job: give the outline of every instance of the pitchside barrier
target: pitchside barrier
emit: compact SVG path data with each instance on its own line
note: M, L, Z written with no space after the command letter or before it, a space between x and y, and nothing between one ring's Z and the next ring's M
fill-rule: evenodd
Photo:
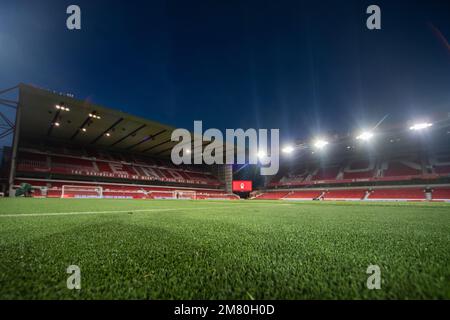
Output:
M82 198L86 199L91 198L116 199L168 199L172 200L176 199L183 200L198 200L202 199L217 200L222 200L239 199L239 197L235 195L226 193L189 190L146 190L143 188L137 189L130 189L129 187L117 188L112 188L99 186L79 185L63 185L59 187L34 186L32 196L36 198L63 198L67 199L74 198Z
M102 198L103 196L103 188L98 186L81 186L67 185L63 185L62 187L61 198Z

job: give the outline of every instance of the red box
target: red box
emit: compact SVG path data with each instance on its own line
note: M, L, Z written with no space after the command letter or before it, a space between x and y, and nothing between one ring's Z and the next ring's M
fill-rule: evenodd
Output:
M238 192L248 192L252 191L252 181L246 180L236 180L238 181L233 181L232 190Z

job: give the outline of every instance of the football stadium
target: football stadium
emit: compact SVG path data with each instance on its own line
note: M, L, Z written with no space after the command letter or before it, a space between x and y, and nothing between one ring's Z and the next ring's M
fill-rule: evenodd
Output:
M0 5L0 247L0 302L7 299L17 311L17 300L70 300L66 313L87 300L138 300L153 317L159 308L164 312L157 319L243 318L282 318L290 305L298 315L309 302L313 312L338 311L336 300L353 300L350 308L364 300L450 300L450 7L445 1L309 1L305 0L255 1L202 1L158 0L134 2L102 0L69 2L49 0L23 1L1 0ZM119 301L103 307L130 311Z
M450 179L450 117L446 115L427 122L363 133L355 137L337 136L282 147L281 170L252 191L252 180L234 180L242 176L249 176L245 166L238 167L233 175L233 165L172 165L170 159L172 127L21 83L15 90L19 90L14 143L3 155L3 192L10 197L1 201L2 299L343 299L448 299L450 295L449 279ZM64 270L70 265L77 265L83 272L82 290L67 291ZM382 272L381 290L367 290L367 267L377 264Z

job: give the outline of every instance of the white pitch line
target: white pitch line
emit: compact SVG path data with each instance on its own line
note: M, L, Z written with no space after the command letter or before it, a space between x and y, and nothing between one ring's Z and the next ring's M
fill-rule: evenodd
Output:
M0 215L0 217L25 217L46 216L50 216L69 215L73 215L94 214L117 213L139 212L165 211L175 210L177 209L173 209L169 208L170 209L150 209L128 210L123 210L117 211L119 210L105 211L90 211L70 212L66 212L44 213L40 213L18 214L10 214Z
M177 208L172 208L150 209L122 210L100 211L90 211L68 212L42 213L15 214L0 214L0 218L13 217L36 217L53 216L76 215L104 214L109 213L126 213L133 212L131 213L140 212L162 212L166 211L189 210L200 210L223 209L227 209L231 206L223 206L221 207L215 207L213 208L209 207L195 208L191 207ZM252 206L244 204L239 206L239 208ZM279 206L277 205L269 205L272 206Z

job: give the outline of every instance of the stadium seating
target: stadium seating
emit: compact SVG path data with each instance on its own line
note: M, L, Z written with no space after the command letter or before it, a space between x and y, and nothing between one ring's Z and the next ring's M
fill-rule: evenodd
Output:
M187 194L195 192L195 199L238 199L237 195L228 194L223 191L217 190L191 189L181 189L174 187L171 188L163 187L125 185L99 184L88 184L71 181L63 182L32 180L20 180L15 183L16 187L25 182L33 186L33 197L61 198L63 195L63 186L77 186L80 190L74 191L65 189L64 194L64 198L83 197L97 197L99 193L91 188L96 187L102 187L102 198L121 199L172 199L176 198L174 192L182 193L183 191L187 191ZM46 192L42 191L46 188Z
M450 174L450 155L447 153L440 153L442 154L433 155L430 160L431 163L433 168L434 173L443 176L449 176Z
M319 186L322 184L337 184L359 182L386 181L404 181L416 179L428 180L432 179L436 179L442 176L450 176L450 163L446 157L434 158L434 162L429 159L424 159L424 164L419 158L412 156L387 160L382 158L367 160L356 159L348 160L344 160L340 163L335 163L332 165L326 165L316 169L312 169L310 164L292 169L284 169L269 183L268 187L299 186L297 187L310 185ZM428 163L435 163L429 167Z
M415 201L421 200L425 200L425 194L424 189L420 188L398 188L394 189L377 189L371 192L368 199L373 200L417 200Z
M344 175L344 180L368 180L372 179L374 175L374 171L370 171L366 172L345 172Z
M434 188L432 192L432 199L435 200L446 201L450 201L450 187L445 188L443 187L439 188Z
M318 198L322 195L323 191L290 191L289 194L284 197L284 199L291 200L310 200Z
M41 170L48 170L49 168L48 162L47 160L47 156L43 154L35 154L29 153L19 152L18 157L18 165L26 170L30 168L35 168Z
M54 172L60 171L63 172L69 170L95 171L94 162L82 159L67 157L63 157L54 156L50 157L51 167L51 171Z
M265 192L256 197L256 199L279 200L311 200L315 199L326 200L350 200L354 201L359 200L376 200L385 201L389 200L396 201L426 201L426 196L424 188L394 188L376 189L367 194L369 188L361 188L359 189L334 189L326 191L320 190L303 190L287 191ZM450 200L450 187L446 188L436 188L433 193L433 199L440 200Z
M335 166L331 167L319 168L317 172L313 177L312 180L332 180L336 179L338 174L340 170L340 167L338 166Z
M108 162L98 161L96 161L96 163L97 167L100 172L109 173L113 173L111 167Z
M326 192L324 196L324 200L362 200L366 193L366 189L360 189L356 190L333 190Z
M362 160L358 161L355 161L351 162L347 168L346 167L343 174L343 178L344 180L359 179L370 179L374 177L374 173L373 163L371 167L371 165L370 161L366 160Z
M435 173L441 175L450 175L450 165L435 165L434 168Z
M282 198L288 195L290 193L288 192L284 191L282 192L271 192L263 193L257 196L255 199L264 200L277 200Z
M385 177L391 177L410 176L414 176L421 175L422 173L422 169L419 161L409 162L403 161L405 162L399 161L391 161L387 163L387 169L384 170L383 175Z
M26 177L28 173L38 174L39 180L33 180L31 185L44 188L35 188L34 197L62 197L62 185L69 183L47 182L44 178L49 178L51 174L59 179L75 181L77 176L92 176L97 182L105 178L116 183L111 185L104 181L101 185L104 198L131 198L136 199L173 198L178 185L189 188L184 190L196 190L196 199L235 199L236 196L227 194L220 190L215 191L210 188L220 188L223 184L203 167L191 165L175 166L168 161L140 156L93 150L69 150L61 145L38 150L33 148L20 149L18 154L17 171ZM339 183L349 185L354 182L366 182L401 181L420 177L424 179L436 179L436 177L450 175L450 166L445 156L431 158L423 163L411 156L410 158L389 160L345 160L340 164L326 165L320 168L313 169L310 164L288 172L284 171L274 178L269 186L279 186L300 187L310 185L320 190L270 191L259 194L255 199L310 200L314 199L329 200L394 200L419 201L426 200L426 194L422 188L378 188L366 195L369 186L356 189L334 189L329 185ZM443 201L450 199L450 188L434 188L432 196L432 200ZM90 190L78 192L73 196L96 197L97 192ZM133 183L142 184L143 179L147 183L157 181L166 187L144 186L137 186ZM203 188L208 187L208 191L200 189L188 189L200 184ZM71 197L71 192L66 192L64 196ZM68 184L76 185L76 182ZM320 186L326 184L325 188Z
M138 163L119 162L120 158L124 161L125 157L113 156L108 157L115 160L105 160L107 157L104 152L102 155L96 154L96 156L102 157L102 161L97 158L82 158L71 156L38 153L29 151L21 151L18 158L17 171L22 172L46 172L56 174L71 176L76 175L91 176L100 178L103 177L133 180L158 181L174 183L195 184L213 186L220 186L221 184L215 176L208 172L201 172L193 166L176 167L168 163L161 160L149 160L145 163L141 158ZM127 160L133 160L129 156Z

